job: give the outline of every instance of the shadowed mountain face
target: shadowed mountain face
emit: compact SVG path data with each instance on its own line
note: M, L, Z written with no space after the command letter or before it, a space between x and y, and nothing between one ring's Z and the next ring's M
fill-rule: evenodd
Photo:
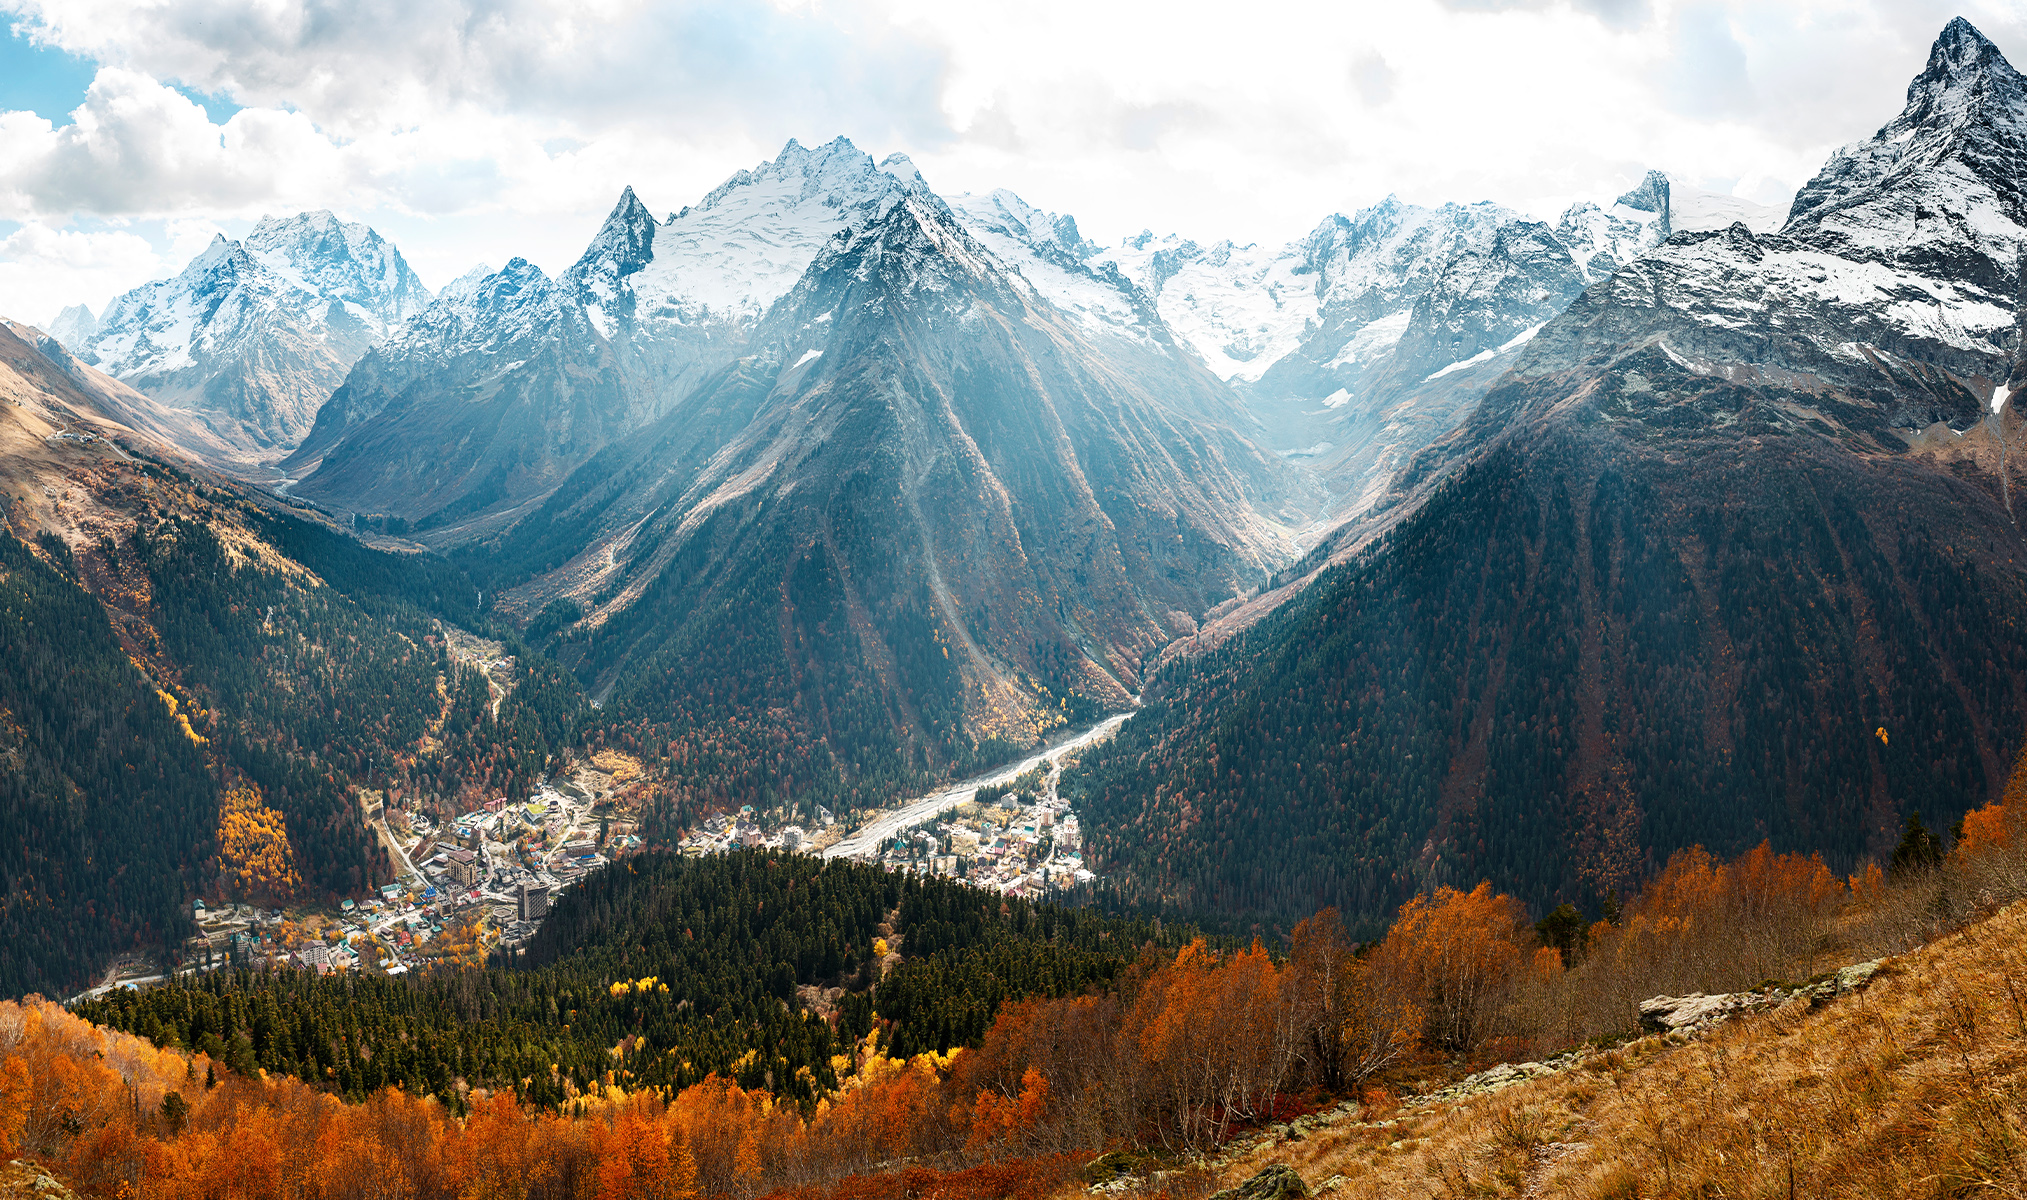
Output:
M645 431L603 452L496 546L529 580L508 598L531 612L563 599L588 613L558 649L641 744L672 746L682 775L691 737L751 741L746 782L690 775L693 786L716 800L800 785L842 803L869 799L926 771L983 762L1138 690L1141 658L1194 625L1194 616L1258 581L1277 559L1273 530L1252 513L1286 501L1289 479L1277 462L1224 427L1202 425L1191 411L1220 403L1222 388L1186 358L1157 386L1115 369L1019 276L1008 273L930 197L897 193L882 211L831 244L751 337L752 349Z
M578 465L629 426L630 403L611 347L567 292L526 261L517 258L497 273L460 278L389 345L369 351L318 413L316 424L283 469L308 475L300 491L329 508L399 513L426 530L505 508L554 488Z
M1143 659L1293 556L1283 527L1307 520L1316 504L1302 477L1239 431L1249 422L1234 395L1136 305L1130 286L1068 262L1046 264L1023 242L988 249L901 159L879 165L840 142L743 172L698 206L657 223L629 192L578 265L553 283L525 264L455 284L395 340L365 356L290 466L314 466L299 490L327 506L380 514L427 539L465 546L502 605L525 616L603 701L617 732L661 757L686 797L716 800L817 796L834 805L871 801L1020 747L1139 691Z
M1771 837L1779 849L1823 850L1836 867L1889 847L1907 810L1946 824L1999 789L2027 719L2027 551L2012 515L2023 433L2004 382L2013 371L2018 256L2027 219L2015 182L2027 92L1992 46L1961 20L1945 29L1901 116L1868 142L1840 151L1800 196L1782 231L1684 231L1594 286L1537 335L1459 428L1412 461L1389 496L1382 531L1275 614L1156 678L1157 701L1077 778L1102 864L1144 894L1283 913L1334 901L1372 921L1417 887L1484 877L1543 905L1622 889L1674 848L1700 842L1724 854Z

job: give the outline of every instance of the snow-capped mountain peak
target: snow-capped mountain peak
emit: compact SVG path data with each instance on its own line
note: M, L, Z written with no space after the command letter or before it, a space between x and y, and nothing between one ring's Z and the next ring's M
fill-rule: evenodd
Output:
M569 272L568 284L575 289L594 322L609 336L615 320L630 313L631 293L624 288L622 282L652 261L657 221L628 185L582 256Z
M1910 84L1903 111L1868 140L1842 147L1795 197L1784 232L1836 253L1927 267L1938 266L1964 243L1987 261L1981 282L1996 292L2014 271L2013 258L2027 222L2027 202L2017 182L2027 175L2027 83L1988 39L1960 17L1949 22L1934 44L1925 68Z
M205 432L185 445L213 455L223 445L233 456L262 461L285 453L310 429L317 410L357 358L430 302L430 295L394 246L369 228L318 210L284 218L264 217L243 242L218 235L175 276L133 289L112 301L76 353L164 404L165 411Z
M624 196L588 250L563 278L608 333L627 320L679 328L704 323L751 324L796 283L823 245L852 221L854 215L894 194L930 194L911 162L900 156L883 168L843 137L812 150L791 139L775 159L736 173L698 202L660 223L647 222L639 200Z
M87 348L98 329L98 319L87 305L80 304L66 307L49 323L46 331L66 349L74 353Z
M352 315L374 328L378 337L428 305L431 295L395 248L367 225L342 221L325 209L282 218L264 216L242 243L249 254L292 285L319 298L342 302Z
M924 178L909 156L897 152L889 155L878 164L879 170L893 178L907 189L927 195L931 193Z
M1871 139L1839 149L1797 196L1787 223L1776 234L1757 234L1742 223L1700 234L1678 234L1584 296L1537 337L1516 368L1527 379L1604 367L1660 344L1673 367L1691 375L1780 380L1801 394L1841 388L1853 408L1825 411L1852 436L1897 449L1894 430L1908 437L1941 421L1958 431L1986 416L1979 394L2011 374L2027 206L2017 181L2027 176L2027 83L1974 28L1958 19L1943 29L1901 112ZM1643 329L1643 339L1628 343L1626 329ZM1936 385L1937 371L1963 383Z

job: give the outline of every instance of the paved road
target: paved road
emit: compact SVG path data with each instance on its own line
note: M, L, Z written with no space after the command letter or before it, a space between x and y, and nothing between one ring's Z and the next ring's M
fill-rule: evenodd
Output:
M1108 737L1133 714L1116 714L1077 734L1013 765L962 782L894 808L882 810L857 831L821 852L825 858L870 856L881 842L948 809L972 798L981 786L1006 782L1047 762L1054 763L1065 755Z

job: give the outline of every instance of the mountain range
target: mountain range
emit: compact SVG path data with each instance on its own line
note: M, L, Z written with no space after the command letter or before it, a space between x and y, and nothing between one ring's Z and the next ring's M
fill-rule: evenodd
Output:
M217 464L239 468L268 465L290 450L308 433L318 411L360 355L430 303L431 296L395 248L369 228L318 210L283 219L264 217L242 241L219 236L176 276L119 295L98 317L82 306L65 310L49 330L73 355L149 396L160 407L147 428Z
M1989 41L1961 19L1946 27L1896 119L1827 161L1778 227L1682 230L1585 291L1537 333L1457 427L1413 456L1365 519L1346 524L1267 596L1175 650L1148 689L1153 702L1075 781L1103 843L1102 861L1134 891L1224 910L1289 911L1329 902L1374 921L1418 888L1485 877L1524 896L1589 901L1633 888L1672 850L1698 842L1726 854L1758 842L1822 852L1840 869L1891 848L1910 809L1947 823L2000 788L2027 722L2027 632L2020 624L2024 563L2010 480L2019 470L2020 255L2027 214L2017 187L2027 143L2027 84Z
M1129 899L1277 918L1331 904L1368 923L1427 886L1487 878L1531 903L1601 902L1689 843L1733 853L1762 838L1849 865L1881 850L1910 809L1953 817L1999 785L2027 727L2027 660L2011 481L2027 365L2018 323L2027 87L1992 44L1960 20L1943 31L1898 118L1832 158L1782 215L1654 171L1608 206L1577 204L1549 223L1490 204L1418 207L1391 197L1277 249L1141 235L1109 248L1008 191L941 197L906 157L797 144L661 218L628 188L575 263L553 277L520 257L428 292L384 238L322 212L270 220L108 307L12 334L49 430L20 443L19 530L49 532L81 566L62 566L125 626L135 572L162 571L163 512L134 504L128 454L189 475L172 541L272 570L385 581L431 619L483 622L559 672L509 776L571 744L639 755L658 786L650 828L667 837L715 808L866 808L1013 756L1068 725L1144 702L1124 732L1067 776L1100 874ZM345 849L330 888L378 869L330 797L387 778L376 733L352 730L353 764L291 800ZM52 466L76 405L119 441L89 443L101 466ZM320 540L336 525L401 557L351 559ZM367 638L361 681L401 657L396 641ZM444 744L432 733L388 758L410 773ZM96 501L91 520L53 502L65 478ZM381 600L348 596L342 628L359 630ZM431 795L462 787L446 765L429 769ZM129 651L165 635L143 614ZM203 674L172 652L159 678ZM266 659L233 687L279 679ZM268 492L230 481L280 473Z

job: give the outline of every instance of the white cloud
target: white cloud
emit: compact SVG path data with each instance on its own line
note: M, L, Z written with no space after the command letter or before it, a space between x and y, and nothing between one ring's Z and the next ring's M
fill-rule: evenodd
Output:
M299 114L261 108L241 111L222 126L213 125L201 107L147 76L120 68L101 68L70 124L59 127L28 112L0 114L0 219L80 212L108 215L171 214L241 209L279 199L328 193L341 180L340 151Z
M108 298L154 277L166 264L146 239L127 231L89 232L53 229L40 223L29 223L0 240L0 312L41 325L63 308L76 303L90 303L97 312Z
M381 227L435 284L476 262L525 255L553 272L569 263L626 184L659 212L680 207L795 136L810 144L844 133L874 155L904 149L947 192L1009 186L1107 240L1144 228L1276 242L1394 191L1415 202L1491 199L1549 216L1573 198L1608 199L1654 166L1770 201L1810 176L1834 145L1866 135L1893 115L1953 0L1373 0L1351 3L1180 1L1158 8L1115 0L1038 0L1019 6L880 0L0 0L36 38L105 65L70 125L0 113L0 216L60 226L75 213L133 218L162 249L167 219L239 223L265 212L327 206ZM2004 47L2027 53L2027 19L2005 0L1967 0L1966 14ZM244 110L216 125L169 85L230 98Z

